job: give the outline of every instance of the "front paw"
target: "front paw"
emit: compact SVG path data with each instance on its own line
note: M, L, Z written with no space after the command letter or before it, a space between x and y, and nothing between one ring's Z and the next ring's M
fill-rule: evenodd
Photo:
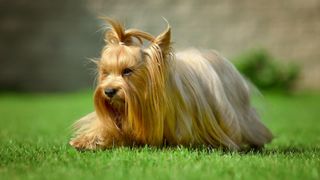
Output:
M78 137L71 139L71 141L69 143L71 146L78 150L92 150L101 149L101 139L100 141L98 137L89 137L83 136L85 137Z

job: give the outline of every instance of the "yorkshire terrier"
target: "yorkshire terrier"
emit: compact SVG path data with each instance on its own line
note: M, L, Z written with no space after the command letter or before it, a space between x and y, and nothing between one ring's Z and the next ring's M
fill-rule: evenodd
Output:
M164 32L155 37L145 32L135 29L124 29L123 25L117 21L107 18L107 22L111 24L111 28L105 34L106 45L102 51L100 60L96 62L98 71L97 86L94 95L94 101L95 111L85 116L75 123L75 134L69 144L78 149L103 149L121 146L135 146L146 145L159 147L164 146L174 146L179 145L191 147L203 146L207 147L240 150L251 147L260 148L272 140L272 134L261 122L255 110L250 103L249 85L232 64L225 58L215 51L191 49L174 53L171 46L171 29L169 25Z

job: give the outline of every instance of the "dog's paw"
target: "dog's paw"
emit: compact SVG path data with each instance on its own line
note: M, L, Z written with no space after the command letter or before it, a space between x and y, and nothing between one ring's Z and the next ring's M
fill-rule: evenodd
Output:
M69 143L71 146L78 150L92 150L101 149L102 147L101 142L102 141L98 139L100 138L94 137L76 137L78 138L71 139L71 141Z

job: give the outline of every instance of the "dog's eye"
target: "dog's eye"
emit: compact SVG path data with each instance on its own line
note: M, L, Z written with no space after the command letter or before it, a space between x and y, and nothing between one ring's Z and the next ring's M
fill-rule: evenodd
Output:
M122 72L123 77L124 76L128 76L132 74L132 69L128 68L125 68Z
M103 75L108 76L109 74L109 72L107 70L103 69L102 68L101 72Z

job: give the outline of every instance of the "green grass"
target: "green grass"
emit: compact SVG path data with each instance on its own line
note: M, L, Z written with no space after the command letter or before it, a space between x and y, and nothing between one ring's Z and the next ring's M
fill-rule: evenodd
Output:
M224 152L220 150L190 149L180 147L164 149L158 149L149 147L139 148L118 148L105 151L89 152L78 152L67 145L70 135L70 125L78 118L93 110L91 93L85 93L54 95L32 95L4 93L0 95L0 179L116 179L256 179L320 179L320 94L308 94L293 96L288 96L276 94L265 94L263 106L258 104L263 107L263 120L271 129L276 137L273 142L260 152Z

